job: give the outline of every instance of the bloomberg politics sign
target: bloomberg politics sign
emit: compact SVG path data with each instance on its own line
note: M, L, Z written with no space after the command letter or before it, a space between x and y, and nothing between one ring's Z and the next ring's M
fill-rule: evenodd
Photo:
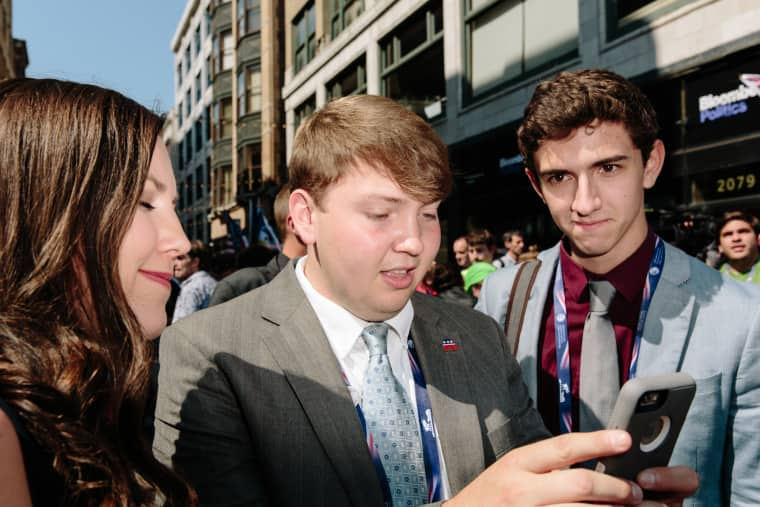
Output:
M747 63L711 73L699 72L686 82L688 122L686 128L686 142L691 146L723 140L760 131L760 59L754 63Z

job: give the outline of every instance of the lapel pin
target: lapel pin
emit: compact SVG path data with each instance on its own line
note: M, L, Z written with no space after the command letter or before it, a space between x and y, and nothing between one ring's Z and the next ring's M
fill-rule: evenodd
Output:
M442 342L442 346L443 350L447 352L460 350L459 349L459 347L455 340L451 339L443 339Z

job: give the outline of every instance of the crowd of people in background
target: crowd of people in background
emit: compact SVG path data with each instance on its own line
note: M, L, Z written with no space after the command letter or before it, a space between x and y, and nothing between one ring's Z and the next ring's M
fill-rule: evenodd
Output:
M292 219L288 214L287 201L290 186L286 184L279 191L274 204L274 219L282 244L282 252L262 244L255 244L237 253L233 269L227 266L228 251L220 254L223 259L216 268L208 246L194 239L189 253L176 257L174 270L174 281L179 295L172 319L176 321L198 310L224 302L269 282L292 258L297 258L305 254L305 247L292 229ZM498 245L494 236L488 229L476 228L452 241L451 249L453 260L437 260L417 288L418 292L451 300L472 307L480 296L480 288L486 277L497 269L535 259L539 252L537 243L526 246L524 233L518 229L509 229L501 235L502 245ZM756 268L760 260L760 221L753 215L743 210L732 210L714 218L714 239L702 248L700 252L715 252L704 256L705 263L740 281L760 284L760 269Z
M452 300L465 305L473 306L479 297L482 284L488 275L500 268L536 259L539 253L538 245L532 242L526 250L524 233L518 229L509 229L501 235L503 247L498 246L494 236L488 229L476 228L465 235L457 237L451 244L452 260L437 261L417 288L419 292ZM699 251L715 253L703 256L706 264L737 280L760 285L760 271L757 267L760 262L760 221L753 215L745 211L733 210L714 217L714 239Z

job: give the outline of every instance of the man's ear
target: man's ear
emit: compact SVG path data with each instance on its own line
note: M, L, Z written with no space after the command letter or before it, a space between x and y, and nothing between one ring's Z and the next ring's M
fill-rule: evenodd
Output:
M291 192L289 200L289 213L292 220L294 230L303 243L307 245L315 243L316 239L316 227L314 222L316 206L312 197L308 192L302 189L296 189Z
M538 181L535 174L532 170L525 166L524 171L530 182L532 187L541 200L545 203L545 200Z
M665 150L663 142L657 138L654 143L648 158L645 162L644 167L643 182L643 186L645 189L649 189L653 187L663 167L665 158Z

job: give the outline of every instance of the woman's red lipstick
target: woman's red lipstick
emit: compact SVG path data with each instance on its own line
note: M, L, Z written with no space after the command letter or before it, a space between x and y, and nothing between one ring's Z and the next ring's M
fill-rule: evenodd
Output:
M140 269L139 272L148 278L168 288L171 288L171 284L172 274L170 273L153 271L145 270Z

